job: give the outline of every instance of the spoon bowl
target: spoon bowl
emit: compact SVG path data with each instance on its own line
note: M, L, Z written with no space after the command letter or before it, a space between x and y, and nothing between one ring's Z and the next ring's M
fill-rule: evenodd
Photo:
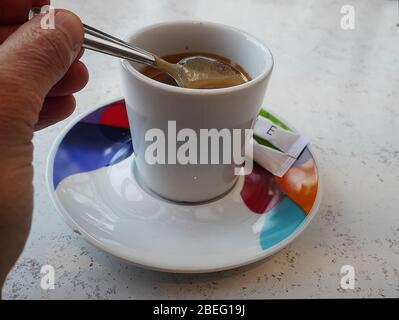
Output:
M210 89L235 86L243 83L249 80L243 73L229 64L214 58L196 55L184 58L176 64L172 64L156 56L154 67L155 67L169 74L176 82L181 87L203 89Z

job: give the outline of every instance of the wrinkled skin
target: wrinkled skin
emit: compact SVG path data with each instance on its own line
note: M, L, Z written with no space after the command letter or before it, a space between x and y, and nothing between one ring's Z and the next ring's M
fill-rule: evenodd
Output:
M75 109L74 93L82 89L88 81L88 73L86 68L79 60L82 54L83 26L78 17L64 10L57 10L55 17L55 29L44 30L39 26L43 16L38 16L27 22L29 9L33 6L41 6L50 3L45 0L0 0L0 165L0 288L3 284L7 275L22 251L29 233L32 218L33 202L33 169L32 164L33 150L32 139L34 131L42 129L68 117Z

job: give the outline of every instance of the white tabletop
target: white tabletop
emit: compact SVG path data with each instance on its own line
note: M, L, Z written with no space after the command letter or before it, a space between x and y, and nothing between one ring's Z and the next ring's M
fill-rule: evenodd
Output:
M348 1L338 0L283 1L193 0L154 1L142 0L96 1L57 0L54 5L73 10L88 24L121 37L135 29L156 22L179 19L201 19L229 24L252 33L267 43L274 55L275 67L266 97L266 105L312 138L316 154L319 158L324 184L324 195L319 213L309 228L292 244L268 260L235 270L201 275L183 275L162 273L140 269L113 257L87 243L69 229L57 214L50 200L45 181L46 160L51 144L64 126L80 113L121 95L117 60L87 51L83 59L91 72L91 79L86 89L77 95L78 108L73 116L56 126L37 133L35 137L35 207L32 231L24 252L8 279L3 292L5 299L65 299L182 298L259 298L358 297L399 297L399 48L398 3L394 1L350 1L355 9L355 30L341 29L341 8ZM356 275L355 290L343 290L340 286L342 265L353 265ZM48 264L55 268L55 290L41 290L41 267Z

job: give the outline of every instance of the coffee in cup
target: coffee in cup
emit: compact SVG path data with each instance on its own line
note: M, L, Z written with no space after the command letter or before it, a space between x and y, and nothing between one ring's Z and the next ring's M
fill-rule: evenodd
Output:
M230 77L226 79L222 78L221 81L216 81L212 80L208 81L202 81L194 84L196 89L212 89L223 88L241 84L251 80L249 74L239 65L233 63L230 59L214 54L210 53L198 52L185 52L183 53L173 54L162 57L162 59L170 63L175 64L188 59L193 58L199 57L203 58L207 58L218 61L229 66L236 72L236 76L234 78ZM150 66L146 66L141 72L143 74L157 81L174 86L179 86L176 82L170 75L163 71L159 69Z

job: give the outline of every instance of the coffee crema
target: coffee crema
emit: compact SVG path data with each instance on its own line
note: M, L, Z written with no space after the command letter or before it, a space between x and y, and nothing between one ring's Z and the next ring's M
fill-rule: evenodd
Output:
M168 55L161 58L167 61L167 62L175 64L178 63L184 59L194 57L202 57L214 59L222 62L230 66L237 72L237 76L218 79L201 80L196 83L190 88L201 89L212 89L230 87L238 85L246 82L251 80L249 75L240 65L236 64L232 64L231 60L226 58L225 57L210 53L198 52L187 52L183 53ZM165 72L150 66L147 66L139 72L154 80L170 85L174 86L178 86L175 80L169 75Z

